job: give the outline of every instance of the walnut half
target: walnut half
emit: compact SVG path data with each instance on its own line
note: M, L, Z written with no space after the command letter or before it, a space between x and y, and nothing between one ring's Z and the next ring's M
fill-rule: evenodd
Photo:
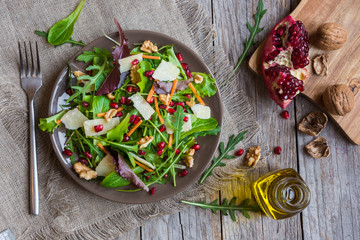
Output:
M323 129L325 128L328 121L328 119L325 113L321 112L311 112L303 118L300 122L298 126L298 130L302 132L311 136L318 136Z
M250 167L252 167L256 165L259 160L261 156L261 150L260 146L258 146L249 149L246 155L246 165Z
M187 166L191 168L193 165L194 160L193 156L195 153L195 149L190 149L188 150L187 151L185 154L188 155L184 157L184 161Z
M141 146L139 146L140 149L145 148L152 142L154 138L152 137L154 136L146 136L142 138L136 143Z
M157 46L152 43L151 41L147 40L145 40L140 48L140 50L148 53L157 52L158 50Z
M306 152L311 156L314 158L319 159L319 158L326 157L330 156L330 149L327 142L326 138L322 137L318 137L312 141L307 145L305 147Z
M84 164L80 162L76 162L73 167L76 173L78 173L81 179L82 178L88 180L93 179L97 177L97 172L92 169L88 167Z

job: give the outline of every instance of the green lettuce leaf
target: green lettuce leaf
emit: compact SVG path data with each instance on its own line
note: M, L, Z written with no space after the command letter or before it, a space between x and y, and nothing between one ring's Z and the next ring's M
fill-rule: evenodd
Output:
M207 119L198 119L194 122L192 124L192 129L188 131L184 132L181 133L180 138L181 139L182 139L193 134L195 134L198 136L203 136L205 135L201 135L200 132L203 134L208 131L213 130L217 127L218 123L215 118L211 118ZM213 134L216 132L209 132Z
M125 118L121 121L119 125L118 125L114 128L107 132L107 139L110 141L114 141L121 142L123 138L123 136L128 130L129 122L130 118L130 114L127 114Z
M111 100L106 97L107 96L102 95L100 96L93 96L92 109L94 119L98 118L97 115L99 113L108 112L106 111L110 110L110 106Z
M139 86L141 94L143 92L149 92L149 91L152 86L152 82L150 81L149 81L148 77L144 76L144 73L147 71L152 70L151 63L146 61L141 61L139 67L140 67L137 72L139 73L141 80L137 85Z
M38 125L41 130L45 132L51 132L53 133L55 129L59 126L60 126L61 123L59 124L56 123L57 120L61 119L61 117L68 111L66 110L62 110L62 111L50 117L46 118L40 118L39 123Z
M125 179L119 175L116 171L114 171L105 177L101 183L102 186L108 188L122 187L130 184L130 181ZM135 174L138 174L144 171L145 170L140 167L135 167L133 170Z

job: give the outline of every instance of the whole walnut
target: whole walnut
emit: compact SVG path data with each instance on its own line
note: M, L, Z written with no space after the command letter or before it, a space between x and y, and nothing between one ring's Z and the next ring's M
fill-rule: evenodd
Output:
M330 113L343 116L345 115L353 109L354 105L354 96L350 88L347 86L343 84L336 84L338 85L333 85L329 87L324 91L323 96L323 100L325 107Z
M343 46L347 39L347 31L345 27L340 24L336 23L323 23L317 30L317 46L322 49L325 50L335 50L339 49Z

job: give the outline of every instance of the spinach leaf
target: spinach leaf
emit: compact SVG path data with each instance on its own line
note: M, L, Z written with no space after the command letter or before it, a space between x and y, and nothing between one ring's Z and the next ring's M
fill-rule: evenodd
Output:
M81 0L80 2L74 11L67 17L59 21L52 26L49 31L48 36L48 42L53 45L59 45L64 43L70 39L74 31L74 25L80 14L83 7L85 3L85 0Z
M130 114L127 114L125 118L121 121L119 125L118 125L114 128L107 132L107 139L110 141L116 141L121 142L123 138L123 136L128 130L129 122L130 118Z
M150 89L152 85L152 83L153 82L149 81L148 77L144 76L144 73L147 71L152 70L151 64L150 62L142 61L141 60L138 71L137 72L139 73L141 80L137 85L139 86L141 94L143 92L149 92Z
M215 118L211 118L207 119L198 119L194 122L192 124L192 129L188 130L190 131L182 132L179 139L182 139L193 134L198 134L195 136L203 136L205 135L200 135L200 132L204 132L212 130L216 128L218 124L218 123Z
M93 96L92 109L94 119L98 118L97 115L99 113L107 112L110 108L110 106L111 100L109 99L105 96Z
M114 171L105 177L101 183L102 186L108 188L122 187L130 184L130 181L125 179L119 175L116 171ZM135 174L138 174L144 171L145 170L140 167L137 167L133 169L133 170Z
M61 119L62 116L67 112L66 110L62 110L62 111L50 117L46 118L40 118L39 123L39 125L38 125L41 130L47 132L51 132L53 133L55 129L59 126L60 126L61 123L56 123L57 120Z
M81 41L76 41L71 38L64 43L65 45L65 43L69 43L73 46L79 45L83 46L87 45L85 43L80 40ZM47 41L48 35L48 33L44 31L35 30L34 32L39 36L41 36L45 38Z

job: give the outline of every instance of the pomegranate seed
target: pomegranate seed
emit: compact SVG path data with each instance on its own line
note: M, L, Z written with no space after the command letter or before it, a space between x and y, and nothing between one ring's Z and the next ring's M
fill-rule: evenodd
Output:
M123 140L121 141L125 142L128 142L130 139L130 137L126 134L123 135Z
M89 105L89 103L85 101L83 101L82 104L83 107L87 108Z
M117 112L115 116L116 117L122 117L123 116L123 112L119 111L121 112Z
M177 53L176 55L177 59L181 62L183 59L183 57L181 53Z
M161 132L164 132L166 129L164 125L161 125L159 128L160 133Z
M187 113L188 112L186 108L184 106L183 108L184 112Z
M159 107L161 109L166 109L168 107L166 105L162 104L160 104Z
M154 187L150 189L150 195L154 195L155 194L157 189Z
M175 153L177 156L180 152L180 150L178 149L176 149Z
M181 63L182 68L185 70L187 70L189 67L190 66L186 63Z
M185 103L183 102L178 102L175 104L183 107L185 106Z
M149 178L150 180L150 175L148 175L144 177L148 180Z
M281 154L281 150L282 150L280 146L278 146L274 149L274 153L277 155L280 155Z
M186 176L188 173L188 171L186 169L184 170L178 174L180 175L178 176L182 177Z
M138 154L144 156L146 154L145 151L140 149L139 151L138 149Z
M154 79L151 75L151 77L149 77L149 80L154 81Z
M157 146L158 150L166 148L165 147L165 142L159 142Z
M172 100L169 104L170 108L171 107L175 106L175 104Z
M189 69L185 69L187 70L185 71L187 76L190 78L192 77L191 71Z
M150 104L152 104L154 101L154 97L150 97L152 98L147 102Z
M73 93L71 88L69 88L66 90L66 94L70 95L70 97Z
M146 77L151 77L153 75L154 71L152 70L148 71L145 71L144 74Z
M117 103L113 102L111 102L110 105L111 108L118 109L119 107L119 105Z
M189 94L188 94L185 96L189 99L191 99L191 95Z
M149 120L152 120L152 116L150 116Z
M92 76L93 75L93 71L91 70L87 71L88 73L88 75Z
M167 109L168 113L173 114L177 111L176 110L172 108L169 108Z
M137 116L135 115L131 115L129 121L132 125L134 123L135 119Z
M99 124L101 125L95 125L94 128L95 132L99 132L103 130L103 124Z
M157 155L160 156L162 155L163 151L163 149L161 149L157 151Z
M186 115L183 120L184 122L188 122L188 117Z
M235 154L237 156L241 156L244 152L244 150L243 149L239 149Z
M134 122L134 124L136 124L142 119L138 116L136 116Z
M85 151L84 154L88 159L91 159L92 157L92 155L87 151Z
M133 92L137 93L135 92L140 92L140 88L137 86L136 85L133 89Z
M64 151L62 153L67 156L71 157L73 154L73 152L68 149L64 149Z
M80 157L79 160L79 162L84 163L82 164L88 165L89 163L87 159L82 157Z
M195 149L196 151L200 149L200 144L194 144L192 147L192 149Z
M131 103L131 99L126 99L126 105L130 105Z
M127 86L126 90L127 90L128 93L131 93L133 91L133 87L131 86Z
M168 176L168 174L166 174L162 177L167 178Z
M140 60L136 59L132 61L132 65L136 65L140 62L138 61Z
M126 100L124 96L122 96L119 102L121 103L119 104L125 105L126 104Z
M285 110L286 111L284 111L281 113L281 117L285 119L289 119L289 112Z

